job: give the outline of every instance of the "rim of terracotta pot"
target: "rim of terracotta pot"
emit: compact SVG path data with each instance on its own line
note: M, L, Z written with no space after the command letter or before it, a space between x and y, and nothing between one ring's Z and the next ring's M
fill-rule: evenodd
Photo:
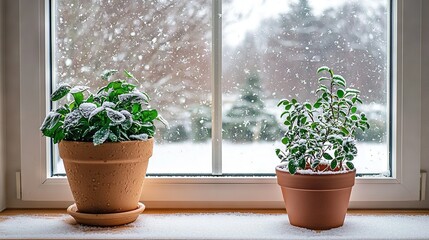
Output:
M280 168L286 164L281 164L276 167L277 182L280 186L288 188L300 189L315 190L327 190L348 188L354 186L355 181L356 169L350 171L340 172L336 172L320 174L306 174L296 173L293 175L286 170L282 168ZM308 179L313 179L312 184L308 184Z
M127 152L127 159L124 159L123 152L121 149L126 149L136 147L140 147L143 145L147 145L153 148L154 138L152 137L145 141L138 140L115 142L106 142L100 145L94 146L92 142L74 141L60 141L59 145L67 145L69 149L80 149L77 151L69 152L69 153L62 151L59 155L66 154L74 157L72 158L63 158L63 161L75 162L84 163L101 163L134 162L139 161L140 153L139 151L135 152ZM152 157L152 149L147 152L148 156L146 157ZM109 154L108 158L106 158L106 154Z

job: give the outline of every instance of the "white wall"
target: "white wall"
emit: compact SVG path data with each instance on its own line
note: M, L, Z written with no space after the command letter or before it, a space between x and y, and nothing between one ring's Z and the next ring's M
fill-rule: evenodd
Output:
M16 199L15 178L15 172L20 170L20 114L17 110L20 104L20 100L19 81L20 77L19 72L19 23L19 1L15 0L0 0L4 2L5 14L5 27L4 31L8 34L1 34L0 36L4 36L6 45L5 52L5 79L7 79L4 87L8 90L0 94L5 97L4 111L8 113L5 118L6 124L1 124L0 126L7 126L5 132L7 141L6 146L7 172L7 208L47 208L66 207L68 203L60 202L26 202ZM427 106L429 106L429 89L429 57L429 14L422 14L422 53L422 84L421 89L422 93L422 113L421 117L422 127L421 144L421 169L429 173L429 123L429 111ZM429 191L426 191L426 201L416 202L377 202L367 203L368 208L414 208L429 209ZM422 9L423 13L429 13L429 1L422 1ZM429 186L429 177L427 181L427 186ZM4 183L0 178L0 184Z
M4 148L4 130L5 126L4 115L4 93L4 54L3 56L4 50L4 36L6 35L4 29L4 1L0 0L0 212L6 207L6 168Z

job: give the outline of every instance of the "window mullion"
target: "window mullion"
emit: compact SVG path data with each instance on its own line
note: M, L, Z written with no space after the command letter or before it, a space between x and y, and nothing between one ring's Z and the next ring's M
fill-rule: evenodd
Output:
M213 0L212 3L212 61L211 65L212 73L212 175L222 175L222 84L221 86L222 69L222 0Z

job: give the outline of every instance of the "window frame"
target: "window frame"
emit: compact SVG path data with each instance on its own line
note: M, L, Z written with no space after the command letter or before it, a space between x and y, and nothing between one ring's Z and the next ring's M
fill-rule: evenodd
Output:
M365 203L376 201L419 201L420 182L421 114L420 110L421 104L421 0L393 0L391 6L393 15L391 53L392 62L391 71L392 78L391 90L393 94L391 103L392 153L392 177L382 177L358 178L352 192L351 201L354 207L361 208L369 206ZM20 45L20 87L21 171L22 199L28 201L73 201L66 177L50 177L51 170L47 160L49 144L50 140L41 136L39 128L50 106L45 99L50 90L46 83L52 63L49 57L49 13L49 0L19 1L20 12L19 19ZM233 208L284 208L283 199L275 177L214 177L148 177L145 182L141 200L151 207L176 208L208 208L212 207ZM213 82L220 81L219 68L221 71L221 63L213 61ZM211 112L218 123L221 116L221 104L217 105ZM220 102L221 88L219 83L213 91L214 102ZM221 6L221 0L213 0L213 15L216 16ZM221 144L214 146L213 157L220 157ZM220 170L219 161L213 161L214 170ZM212 55L221 54L220 49L214 47ZM218 134L213 136L221 139L219 128ZM222 40L214 38L213 42ZM221 27L221 23L217 28L218 32Z

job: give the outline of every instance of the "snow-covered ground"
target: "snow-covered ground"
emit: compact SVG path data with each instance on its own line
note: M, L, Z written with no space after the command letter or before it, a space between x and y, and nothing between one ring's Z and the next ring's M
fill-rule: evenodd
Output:
M148 173L186 173L211 174L211 142L201 143L184 142L182 143L175 143L155 144L154 153L149 163ZM268 142L246 143L233 143L225 141L222 146L223 156L222 169L223 173L253 173L257 174L266 173L274 173L275 166L279 164L279 160L275 154L273 149L282 147L280 143ZM385 173L388 169L388 149L386 144L366 143L358 143L358 157L353 161L358 173ZM59 161L57 166L58 172L65 172L61 161Z

